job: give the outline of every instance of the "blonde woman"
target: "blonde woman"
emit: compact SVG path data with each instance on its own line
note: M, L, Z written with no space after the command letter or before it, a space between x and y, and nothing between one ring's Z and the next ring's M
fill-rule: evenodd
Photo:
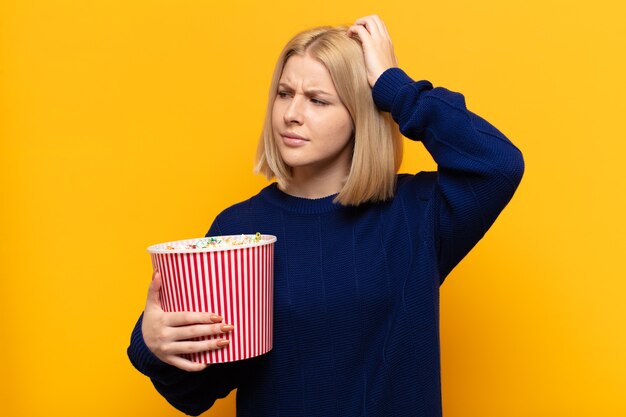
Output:
M483 119L467 110L462 95L412 79L398 67L390 38L383 22L377 15L360 18L350 27L322 27L302 32L289 41L279 57L272 80L266 118L258 150L257 171L277 180L258 194L221 212L206 235L226 235L254 231L276 235L274 329L273 351L250 360L206 366L188 361L179 354L224 348L229 340L189 341L192 336L226 334L234 328L212 313L164 313L159 304L160 275L154 275L145 309L134 330L128 352L132 362L173 406L188 414L198 415L237 388L237 416L441 416L439 323L439 287L455 265L473 248L509 201L521 180L524 168L522 154L505 136ZM405 137L422 141L439 166L436 172L396 175L403 152L397 126Z

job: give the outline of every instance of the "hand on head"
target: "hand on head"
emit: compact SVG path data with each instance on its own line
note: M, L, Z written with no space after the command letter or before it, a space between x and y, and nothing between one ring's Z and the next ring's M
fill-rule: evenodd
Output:
M393 67L397 67L397 62L390 36L384 23L377 14L357 19L353 25L347 31L348 37L357 34L362 44L369 85L373 87L380 75L389 68Z
M204 336L226 334L233 330L233 326L222 324L222 317L211 313L189 312L166 312L162 309L159 298L159 293L161 286L161 275L155 271L148 292L147 300L143 316L142 327L142 332L144 340L149 349L162 361L186 371L199 371L205 369L206 365L190 361L179 355L186 353L193 353L220 349L228 345L229 341L225 339L194 341L189 339Z

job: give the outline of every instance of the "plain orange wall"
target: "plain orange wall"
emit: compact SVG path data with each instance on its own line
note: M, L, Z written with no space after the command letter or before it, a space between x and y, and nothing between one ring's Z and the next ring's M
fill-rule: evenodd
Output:
M626 415L626 310L625 306L626 164L625 6L617 0L579 1L531 0L517 3L492 0L428 2L349 0L246 2L111 0L4 0L0 5L0 294L2 379L0 414L8 416L179 416L129 364L125 352L132 326L143 307L151 270L146 246L163 241L202 236L220 209L250 196L267 182L251 174L254 149L263 117L270 75L279 50L294 32L316 25L350 23L361 16L377 12L387 23L402 68L412 75L465 94L468 106L503 130L524 152L527 172L517 194L485 238L442 286L441 326L444 411L447 417L614 417ZM403 172L435 168L421 145L408 143ZM206 416L234 416L234 397L219 402Z

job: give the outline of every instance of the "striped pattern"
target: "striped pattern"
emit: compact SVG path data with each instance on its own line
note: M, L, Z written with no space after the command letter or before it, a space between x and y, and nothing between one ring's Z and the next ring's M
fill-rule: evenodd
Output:
M209 312L221 315L226 323L234 325L234 329L230 334L197 338L193 340L226 338L231 342L228 347L212 351L182 355L195 362L204 363L218 363L235 361L250 358L266 353L272 348L273 298L273 264L274 242L260 246L237 248L206 252L172 253L151 253L153 265L162 275L162 284L160 299L162 307L166 312L181 311Z

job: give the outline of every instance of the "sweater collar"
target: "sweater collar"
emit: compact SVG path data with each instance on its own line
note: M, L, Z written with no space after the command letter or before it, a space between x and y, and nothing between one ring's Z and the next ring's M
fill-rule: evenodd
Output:
M273 183L261 191L260 196L272 204L281 208L287 211L302 214L320 214L330 212L342 208L341 204L332 202L338 194L334 194L329 196L314 199L292 196L280 190L277 183Z

